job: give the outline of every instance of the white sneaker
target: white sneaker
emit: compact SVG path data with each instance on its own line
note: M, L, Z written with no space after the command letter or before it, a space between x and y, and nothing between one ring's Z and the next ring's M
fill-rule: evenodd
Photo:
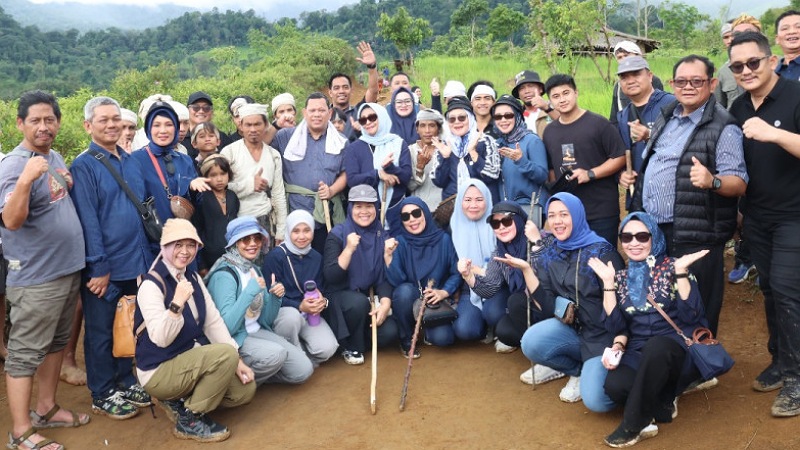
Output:
M570 377L566 385L561 391L559 396L562 402L573 403L577 402L581 400L580 389L580 377L569 376Z
M563 373L549 367L541 364L534 365L534 379L536 384L542 384L567 376Z
M673 419L677 418L678 414L678 397L676 396L673 402L673 409L671 417Z
M715 377L705 381L699 380L690 384L684 391L681 395L685 395L705 390L708 390L715 387L719 384L719 380Z
M519 377L521 382L528 385L532 385L534 377L533 372L534 368L529 368L529 369L523 372Z
M640 440L655 437L658 433L659 430L657 424L651 423L640 431L639 436L640 436Z
M505 344L498 340L496 341L495 342L495 349L497 353L511 353L517 350L517 347L509 346Z

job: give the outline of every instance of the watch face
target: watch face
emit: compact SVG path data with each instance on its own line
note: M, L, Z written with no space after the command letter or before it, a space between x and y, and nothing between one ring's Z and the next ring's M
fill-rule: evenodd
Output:
M712 189L715 190L719 189L721 186L721 179L714 177L712 184Z

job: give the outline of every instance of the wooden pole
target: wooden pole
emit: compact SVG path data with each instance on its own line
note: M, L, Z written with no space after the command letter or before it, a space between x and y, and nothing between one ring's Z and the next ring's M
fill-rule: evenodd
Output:
M370 398L370 406L372 415L376 414L377 410L376 390L377 384L377 352L378 348L377 341L377 314L374 313L377 311L377 302L375 299L373 288L370 288L369 294L371 307L373 313L371 317L371 322L372 328L371 332L372 336L371 375Z
M632 175L632 164L631 153L630 149L626 149L625 151L626 165L626 171L629 176ZM634 190L634 184L630 184L628 188L630 195L633 196Z

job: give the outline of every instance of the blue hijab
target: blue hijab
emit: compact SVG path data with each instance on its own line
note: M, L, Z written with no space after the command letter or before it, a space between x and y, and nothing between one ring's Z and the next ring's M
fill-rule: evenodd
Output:
M403 267L409 269L414 280L423 281L428 277L441 262L439 258L439 244L444 233L436 224L426 203L416 196L406 198L400 202L399 212L407 205L415 205L421 209L425 219L425 229L419 234L413 234L407 231L404 225L400 227L399 239L409 250L402 255L403 261ZM437 280L440 284L445 280Z
M391 132L399 136L405 141L407 145L412 145L420 138L416 129L416 120L419 106L413 102L414 96L407 88L401 87L392 94L391 102L386 108L392 124L391 128ZM395 102L397 95L402 92L407 93L412 101L412 112L407 116L403 117L396 111Z
M160 156L167 153L178 145L180 122L177 115L173 109L169 104L162 102L157 102L151 107L146 116L144 125L145 133L150 142L148 146L152 153L156 156ZM165 117L171 120L175 126L173 141L166 146L160 146L155 143L152 136L152 124L157 116Z
M566 192L561 192L553 195L548 201L545 209L549 212L549 207L552 202L557 200L563 202L570 213L572 220L572 231L569 237L565 241L556 240L555 243L558 248L564 250L576 250L588 246L592 244L606 241L590 229L587 221L584 207L580 200L574 195Z
M659 260L666 255L667 247L665 237L654 218L649 214L642 212L634 212L627 215L622 221L619 229L621 233L627 223L633 220L637 220L643 223L652 236L651 240L652 246L650 255L644 261L629 261L626 275L629 294L629 297L634 307L639 308L643 307L647 301L646 297L649 286L652 280L651 271L651 267Z
M346 246L348 234L354 232L362 238L353 255L347 270L350 289L365 292L371 287L383 282L385 276L383 255L384 251L384 242L387 236L382 227L378 215L380 207L378 202L374 203L376 208L376 216L372 223L365 227L356 224L352 217L353 202L349 202L347 216L344 222L334 227L330 232L340 239Z
M506 254L525 260L527 257L527 239L524 233L525 224L528 218L527 214L524 211L516 202L508 201L504 201L496 204L493 209L503 206L507 210L515 210L512 217L516 230L516 236L510 241L505 243L497 239L497 255L504 258ZM507 281L511 293L522 291L526 287L524 277L521 270L509 267Z

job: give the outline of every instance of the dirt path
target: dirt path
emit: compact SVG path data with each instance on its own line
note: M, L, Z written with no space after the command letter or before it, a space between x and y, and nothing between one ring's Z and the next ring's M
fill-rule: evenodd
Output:
M591 414L582 404L564 404L557 399L564 379L540 386L534 391L518 381L518 376L529 364L520 351L505 355L496 354L491 346L472 342L445 349L424 346L421 358L415 363L405 413L397 410L406 361L394 348L379 352L378 413L372 416L369 409L370 363L358 367L348 366L338 357L320 367L307 384L300 386L262 386L252 403L241 408L213 413L213 417L233 429L230 440L213 446L220 449L269 448L396 449L413 448L522 449L539 448L582 449L605 448L601 439L613 430L621 418L621 412ZM758 394L749 388L751 381L768 361L762 297L748 284L741 286L728 285L722 316L722 340L737 361L733 370L721 378L719 388L681 398L676 422L660 426L659 436L636 445L642 449L776 449L799 448L798 419L773 419L768 413L775 394ZM163 449L206 448L210 446L176 440L171 434L172 425L158 407L155 420L147 409L134 419L118 422L96 415L87 427L49 431L46 436L61 440L70 449ZM91 407L87 388L60 384L59 403L86 412ZM11 429L3 381L0 409L0 431Z

